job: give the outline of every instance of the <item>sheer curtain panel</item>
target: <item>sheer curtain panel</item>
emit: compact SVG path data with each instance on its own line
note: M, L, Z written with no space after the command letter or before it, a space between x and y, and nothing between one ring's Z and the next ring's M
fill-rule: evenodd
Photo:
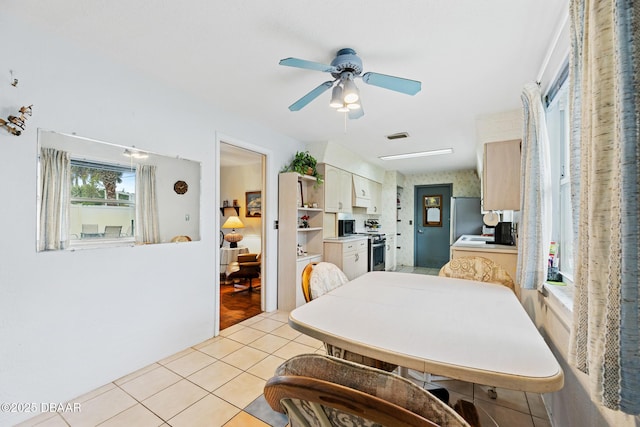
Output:
M551 188L549 143L544 110L542 103L540 89L536 83L525 84L521 97L523 104L523 137L521 151L522 176L520 188L521 198L521 216L518 232L518 246L517 281L521 287L528 289L534 289L542 285L546 279L548 258L551 236L551 223L552 219L551 204Z
M136 233L136 241L139 243L160 243L158 219L157 199L156 192L156 166L152 165L137 165L136 190L136 216L137 220Z
M69 244L68 229L71 177L70 157L68 153L52 148L41 148L40 155L40 211L39 220L38 251L65 249Z
M570 5L571 27L570 90L571 112L571 167L572 207L574 211L575 283L574 319L570 347L570 363L588 375L593 399L612 409L635 415L640 414L640 288L638 275L639 255L639 230L640 142L640 76L638 66L640 58L640 4L631 0L572 0Z

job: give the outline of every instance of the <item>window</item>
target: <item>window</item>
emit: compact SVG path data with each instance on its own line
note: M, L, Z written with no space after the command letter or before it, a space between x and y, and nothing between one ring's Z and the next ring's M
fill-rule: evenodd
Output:
M70 240L74 243L111 239L133 238L135 221L135 195L136 173L135 167L133 168L112 164L73 159L71 158L71 200L69 218L69 232Z
M552 176L553 219L552 238L558 245L557 258L557 265L563 281L571 285L573 281L574 265L572 230L572 216L570 178L569 172L570 148L569 144L570 126L569 104L568 91L568 66L560 75L557 82L552 86L547 97L546 119L549 136L551 158Z

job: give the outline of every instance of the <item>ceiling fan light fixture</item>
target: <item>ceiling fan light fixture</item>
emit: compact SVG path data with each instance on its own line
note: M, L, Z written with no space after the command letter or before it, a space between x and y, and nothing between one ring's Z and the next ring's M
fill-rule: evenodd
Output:
M341 107L337 108L336 112L348 112L349 110L347 104L343 104Z
M345 103L349 104L357 102L359 99L359 92L353 80L349 78L346 78L343 83L344 88L343 89L343 99Z
M346 106L348 110L356 110L361 108L361 106L359 102L354 102L356 103L352 103L346 104Z
M337 85L333 88L332 93L332 95L330 103L330 107L335 108L340 108L343 106L342 95L342 87L338 85Z

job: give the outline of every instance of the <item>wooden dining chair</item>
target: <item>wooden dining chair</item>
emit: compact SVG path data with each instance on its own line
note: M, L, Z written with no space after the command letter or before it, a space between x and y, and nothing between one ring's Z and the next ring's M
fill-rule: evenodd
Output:
M312 262L305 267L302 273L302 279L301 284L304 297L307 303L348 282L346 275L334 264L326 262ZM324 345L328 355L348 360L357 363L391 372L396 369L397 365L386 362L348 351L341 348L325 342Z
M394 374L333 357L314 354L294 356L278 367L273 377L267 381L264 390L265 398L273 410L288 414L291 427L306 426L368 426L372 425L393 426L431 426L470 427L468 423L450 407L426 390L406 379Z
M303 269L302 276L302 291L306 302L319 297L332 290L348 282L346 275L334 264L326 262L311 262Z

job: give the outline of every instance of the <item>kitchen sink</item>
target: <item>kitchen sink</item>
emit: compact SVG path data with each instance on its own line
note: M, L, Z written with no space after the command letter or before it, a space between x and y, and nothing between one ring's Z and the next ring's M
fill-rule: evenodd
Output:
M463 235L457 240L456 244L477 245L483 245L487 242L493 242L495 237L491 236L468 235Z

